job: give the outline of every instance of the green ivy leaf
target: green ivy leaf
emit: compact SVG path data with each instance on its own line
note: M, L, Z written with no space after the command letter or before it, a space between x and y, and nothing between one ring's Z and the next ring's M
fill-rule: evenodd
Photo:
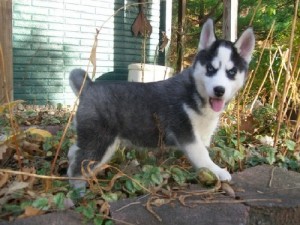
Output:
M233 154L234 158L238 160L243 160L245 157L244 153L241 151L235 150Z
M65 197L64 193L58 193L53 197L53 201L57 208L60 209L64 209L65 207L64 203Z
M266 155L265 160L266 158L267 163L271 165L276 161L276 159L275 155L277 151L276 149L270 146L262 146L258 149L260 149L260 151Z
M150 172L153 168L153 166L151 165L145 165L142 167L142 171L145 173L150 173Z
M143 184L143 183L141 179L141 176L138 174L134 175L133 177L136 182L132 181L133 187L138 191L142 190L142 189L141 185L144 185ZM140 185L138 184L142 184Z
M107 220L107 222L106 220L104 224L107 225L113 225L114 224L112 220Z
M173 179L180 185L182 185L186 182L186 178L185 174L182 170L177 167L173 167L171 170L171 174Z
M126 180L125 185L126 188L129 192L134 193L135 191L135 187L134 189L133 182L130 180Z
M93 223L94 221L94 225L102 225L104 221L103 220L101 217L102 216L96 216L98 217L94 218Z
M25 201L21 202L20 206L22 210L23 208L23 211L26 207L31 206L32 206L32 202L30 199L29 201Z
M3 208L7 211L14 213L19 213L23 210L20 205L10 204L5 204L4 206L3 204Z
M50 151L53 147L52 138L46 138L46 139L43 144L43 150L48 151Z
M118 195L115 193L110 192L102 194L102 198L108 202L113 202L118 200Z
M151 175L151 179L154 183L159 185L160 184L163 182L163 178L161 174L159 173L152 173Z
M42 197L40 198L39 198L33 201L32 206L39 209L43 210L47 210L49 209L49 205L48 202L49 204L48 198Z
M285 140L285 143L288 149L288 150L293 151L295 150L296 143L294 141L290 140Z
M88 205L84 206L77 207L76 210L77 212L82 213L85 218L89 219L89 220L94 218L95 214L94 210L96 207L94 201L91 201Z

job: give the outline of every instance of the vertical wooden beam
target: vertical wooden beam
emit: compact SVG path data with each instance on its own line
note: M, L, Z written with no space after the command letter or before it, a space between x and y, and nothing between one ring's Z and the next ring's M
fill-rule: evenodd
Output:
M166 37L170 40L169 41L167 45L165 47L163 51L159 51L159 54L161 57L162 55L164 60L160 62L164 63L161 65L168 65L169 59L168 60L168 55L170 43L170 41L172 33L172 0L163 0L165 1L160 1L161 13L162 13L161 18L161 22L160 30L165 32Z
M237 36L237 25L238 5L238 0L223 0L224 5L223 16L223 38L227 40L229 40L233 42L236 40Z
M177 52L178 56L177 61L177 66L176 71L178 72L182 71L183 67L184 45L184 28L185 24L186 6L186 0L179 0L178 3L179 3L178 8L178 24L177 43Z
M13 96L13 84L12 49L12 0L0 0L0 25L1 29L0 34L0 48L2 52L0 52L0 104L6 102L12 100ZM7 94L8 96L9 99L7 99Z

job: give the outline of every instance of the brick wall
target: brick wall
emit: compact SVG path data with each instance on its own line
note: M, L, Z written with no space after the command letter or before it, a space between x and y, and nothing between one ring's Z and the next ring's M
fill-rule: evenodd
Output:
M94 39L96 28L100 28L107 19L119 8L129 3L138 1L114 0L13 0L13 56L14 78L14 99L25 99L29 104L39 104L54 103L73 104L74 96L68 84L69 72L74 68L80 67L86 69ZM121 11L107 22L101 30L98 40L97 59L97 77L112 80L127 80L127 67L129 63L141 62L141 54L142 38L132 36L131 27L138 13L138 6L126 7L126 11ZM147 62L153 62L156 47L159 43L160 11L160 0L153 0L153 5L148 5L147 16L153 28L153 32L147 43Z

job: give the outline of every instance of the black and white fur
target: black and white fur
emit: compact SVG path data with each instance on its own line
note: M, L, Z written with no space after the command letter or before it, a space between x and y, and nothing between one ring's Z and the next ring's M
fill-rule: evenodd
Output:
M163 81L148 83L123 82L117 83L94 83L88 77L81 95L76 117L76 125L78 138L77 143L71 147L68 155L69 159L68 177L80 177L82 168L86 167L88 160L97 161L93 168L96 168L110 160L121 140L128 140L135 145L147 147L157 147L161 135L166 145L174 145L183 150L193 165L197 168L206 167L216 174L220 180L231 180L231 175L226 170L221 168L212 161L206 147L210 145L211 137L217 127L220 114L246 81L248 67L254 47L255 39L252 29L248 28L235 43L223 40L217 40L214 33L213 21L210 19L203 25L197 54L192 66L171 78ZM74 69L70 75L70 84L75 93L78 93L83 82L86 72L80 69ZM73 181L73 186L82 187L84 183ZM159 130L163 131L163 136Z

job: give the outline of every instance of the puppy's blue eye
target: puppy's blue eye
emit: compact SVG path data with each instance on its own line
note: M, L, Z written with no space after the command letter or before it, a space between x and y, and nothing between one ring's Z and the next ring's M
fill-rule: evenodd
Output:
M209 75L211 75L216 72L216 70L211 64L207 64L206 68Z
M234 79L237 72L237 68L235 67L234 67L231 69L226 71L227 75L229 79Z

